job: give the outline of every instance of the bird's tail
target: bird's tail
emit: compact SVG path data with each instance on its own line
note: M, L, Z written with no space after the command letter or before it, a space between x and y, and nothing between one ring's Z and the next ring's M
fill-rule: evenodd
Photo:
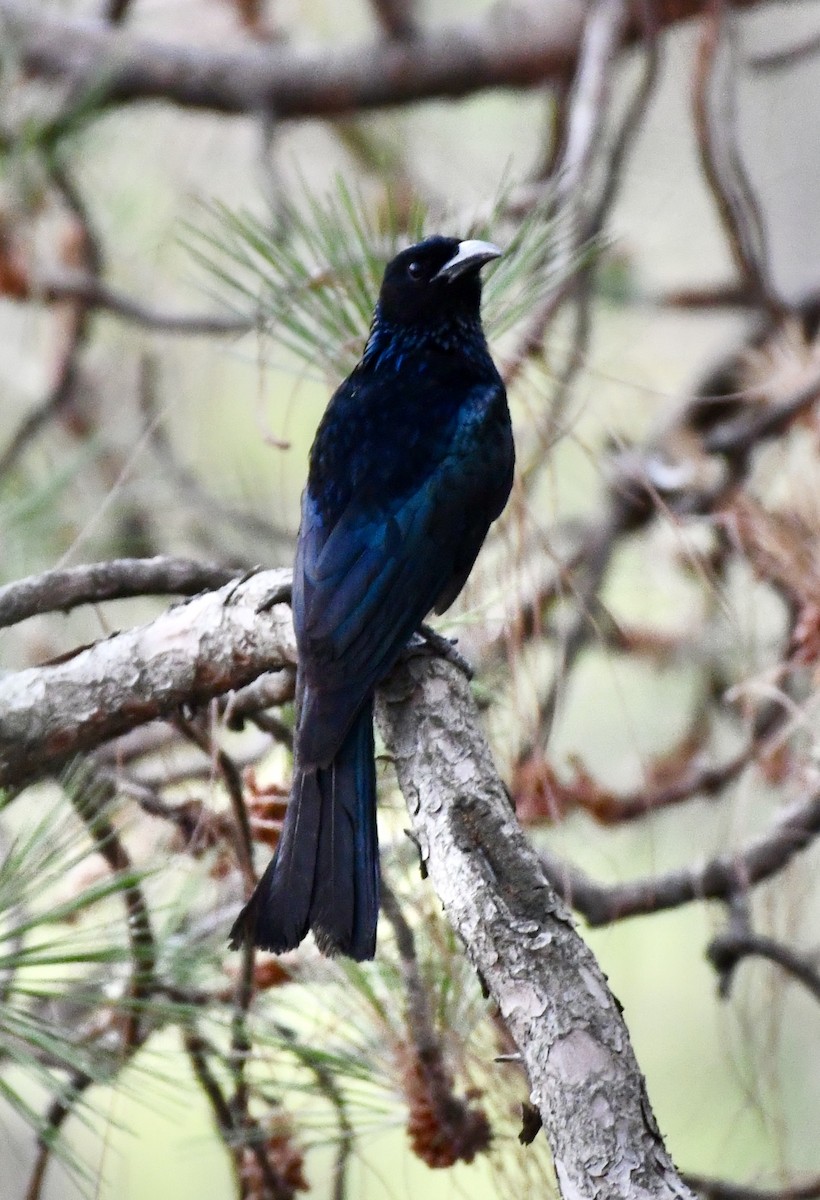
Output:
M230 932L231 945L236 948L249 938L258 947L278 953L295 948L312 928L319 948L326 954L342 953L360 961L374 957L379 903L379 862L376 820L376 788L373 733L373 701L364 704L339 751L327 767L296 770L282 835L274 856Z

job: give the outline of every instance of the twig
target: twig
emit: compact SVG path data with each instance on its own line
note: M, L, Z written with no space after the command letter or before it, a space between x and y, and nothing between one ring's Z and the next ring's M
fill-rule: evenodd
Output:
M332 1200L345 1200L348 1164L355 1145L355 1130L349 1117L345 1095L332 1071L323 1060L301 1044L293 1030L277 1021L272 1021L273 1026L279 1035L289 1046L296 1060L313 1074L320 1090L335 1110L339 1133L334 1170Z
M59 570L52 570L0 587L0 627L9 626L40 614L56 611L67 612L80 605L147 595L191 595L220 587L240 573L238 569L169 556L158 556L150 559L118 559Z
M0 477L8 473L31 441L61 412L70 404L80 379L80 355L88 337L88 322L81 317L74 322L65 347L62 352L55 382L45 396L21 422L0 454Z
M490 1147L491 1131L485 1112L456 1094L442 1038L436 1030L429 989L423 979L418 960L414 933L395 894L382 878L381 907L395 934L405 992L405 1019L410 1038L410 1046L399 1046L399 1059L410 1111L408 1129L415 1152L432 1167L451 1165L460 1160L471 1162L476 1155ZM423 1115L420 1128L414 1128L414 1116Z
M618 884L602 885L592 880L578 868L556 857L549 851L541 851L542 866L551 884L560 895L593 926L601 926L631 917L657 912L698 901L725 900L740 891L747 890L779 873L820 834L820 792L805 802L788 808L775 820L768 833L750 842L746 848L733 855L721 855L703 864L657 876Z
M383 914L393 929L400 961L406 996L406 1016L419 1055L441 1050L440 1041L436 1034L428 993L420 974L414 933L403 912L397 897L383 877L381 883L381 906Z
M659 33L656 8L650 0L639 0L639 12L643 23L644 45L644 61L642 75L631 98L606 158L600 195L590 214L584 235L586 239L594 237L603 229L606 219L618 195L623 176L623 169L647 112L659 78L660 60L658 41Z
M89 308L85 301L78 297L73 304L61 335L64 341L60 348L54 382L46 395L22 421L0 455L0 478L12 468L28 445L53 419L71 406L81 379L80 358L89 336ZM86 204L66 167L52 156L49 161L50 182L75 220L81 233L83 258L89 274L92 278L102 270L102 249ZM0 8L0 23L3 15Z
M778 965L805 986L815 999L820 1001L820 971L805 958L776 940L752 931L738 932L726 930L712 940L707 949L707 958L726 981L722 981L721 994L728 993L729 981L741 959L755 956L764 958Z
M762 1188L715 1179L685 1172L684 1177L689 1186L695 1190L703 1200L816 1200L820 1195L820 1175L803 1183L797 1183L778 1188Z
M757 200L738 150L732 96L729 84L724 84L721 92L722 108L719 122L713 118L709 106L716 88L717 71L726 23L724 0L708 0L696 61L693 97L695 129L702 170L716 204L732 255L746 285L762 306L777 310L778 304L772 293L767 270L767 250L765 228ZM723 140L723 146L718 141L719 135Z
M92 1077L82 1072L74 1072L65 1084L61 1095L52 1102L44 1118L44 1125L49 1132L38 1137L38 1149L34 1164L25 1193L25 1200L40 1200L48 1164L56 1136L78 1100L93 1082Z
M711 309L735 308L744 310L757 307L757 299L749 289L747 283L738 281L710 286L686 287L664 293L651 299L652 306L685 310L706 308Z
M216 1126L231 1156L237 1184L237 1195L245 1196L242 1174L242 1151L247 1146L254 1155L267 1190L266 1200L292 1200L294 1194L270 1161L263 1142L264 1133L257 1122L247 1119L244 1127L238 1126L233 1110L209 1064L208 1057L215 1052L206 1039L195 1028L188 1028L184 1035L184 1044L196 1078L211 1106Z
M615 57L627 30L628 12L625 0L595 0L586 17L572 88L567 103L565 142L554 168L556 220L562 231L557 250L557 259L549 267L562 282L536 306L516 344L505 362L503 374L507 388L516 379L527 360L541 351L546 331L565 299L575 291L579 282L572 268L585 234L588 213L584 198L586 177L592 166L603 131Z
M168 436L156 398L156 372L154 359L146 354L141 361L140 386L140 406L146 418L153 449L163 465L182 491L186 494L197 508L201 508L210 520L217 519L226 522L244 532L255 541L262 541L281 550L283 545L291 546L293 539L292 531L279 526L244 508L237 507L211 494L202 484L195 472L180 462Z
M244 797L244 790L241 775L231 756L214 742L211 729L202 722L186 719L179 715L173 720L179 730L210 758L222 779L230 801L234 822L234 844L247 895L251 894L257 882L253 861L253 838ZM248 970L252 973L252 960ZM243 962L243 970L248 965Z
M546 760L518 761L511 787L519 817L527 825L543 820L554 821L574 809L581 809L602 825L612 826L643 819L651 812L681 804L695 797L718 795L737 779L746 767L765 752L767 743L778 733L790 715L788 705L768 702L756 715L751 736L747 744L720 763L700 761L709 723L703 720L704 709L699 706L695 716L696 730L687 732L672 752L650 762L646 772L649 782L641 788L620 793L601 784L580 765L576 766L576 777L566 782L559 778Z
M121 1063L130 1060L145 1042L150 1029L141 1020L143 1003L154 989L157 950L148 907L140 883L131 878L122 890L127 914L126 926L130 945L132 965L127 1018L120 1040ZM76 811L89 833L99 854L105 859L112 872L129 873L134 871L130 857L107 814L107 807L114 793L113 786L86 764L68 780L66 790ZM25 1200L39 1200L51 1151L57 1134L77 1101L96 1080L85 1071L74 1071L66 1083L61 1094L52 1102L44 1119L48 1135L40 1133L38 1151L27 1188Z
M133 863L108 814L108 809L116 790L109 778L95 772L93 764L87 761L70 775L65 788L73 806L93 840L97 851L104 859L113 873L131 876L124 885L122 894L127 914L127 931L131 950L132 970L129 992L130 1007L123 1039L124 1048L131 1052L145 1040L140 1025L141 1003L152 991L158 952L149 910L142 888L136 878Z
M254 319L245 316L228 314L196 314L163 312L117 290L94 276L76 272L63 272L34 279L27 294L17 295L15 299L40 301L53 303L71 300L80 301L91 310L100 311L150 330L168 335L199 336L231 335L246 333L254 327Z
M820 53L820 34L809 37L794 45L773 50L769 50L749 56L746 60L746 64L750 70L763 73L771 71L775 71L798 64L807 58Z

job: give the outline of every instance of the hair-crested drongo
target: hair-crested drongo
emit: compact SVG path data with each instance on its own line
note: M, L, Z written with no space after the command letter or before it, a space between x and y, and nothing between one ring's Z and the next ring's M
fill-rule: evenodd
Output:
M373 692L431 609L443 613L461 591L489 528L506 504L513 480L514 448L504 385L491 358L481 324L481 268L501 252L488 242L433 236L399 253L387 266L369 336L360 362L331 398L312 447L294 568L293 613L298 651L297 720L293 784L281 838L273 858L230 933L234 947L249 939L261 948L281 952L296 947L311 929L321 950L363 960L374 956L379 902L379 868L373 728Z

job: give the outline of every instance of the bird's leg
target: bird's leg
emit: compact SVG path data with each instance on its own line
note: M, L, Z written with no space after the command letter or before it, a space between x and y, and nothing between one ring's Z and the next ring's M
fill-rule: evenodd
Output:
M474 676L474 669L467 659L456 648L456 639L451 639L441 634L426 623L422 623L417 633L413 635L406 649L406 654L410 656L421 656L428 655L441 657L455 665L470 681Z

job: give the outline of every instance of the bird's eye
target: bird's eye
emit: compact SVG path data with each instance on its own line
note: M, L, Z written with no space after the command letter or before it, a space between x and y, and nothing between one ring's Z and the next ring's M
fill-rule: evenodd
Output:
M408 264L407 271L409 277L415 281L417 281L422 277L423 271L422 265L418 261L414 260Z

